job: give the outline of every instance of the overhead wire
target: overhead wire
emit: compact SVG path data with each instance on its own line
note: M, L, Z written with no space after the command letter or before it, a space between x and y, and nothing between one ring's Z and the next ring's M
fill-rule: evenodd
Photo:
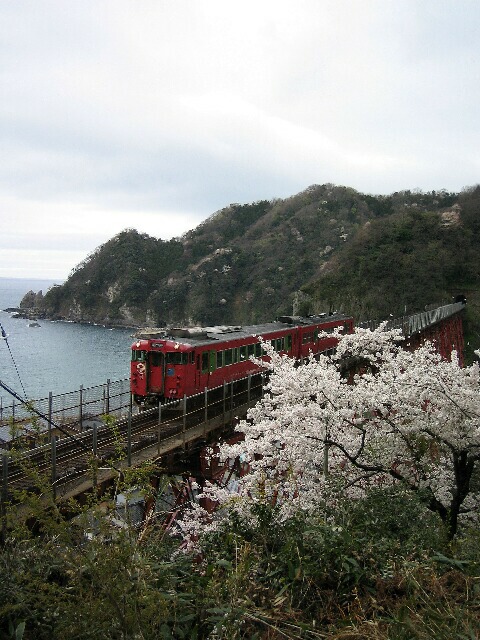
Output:
M9 344L8 339L8 335L5 330L2 324L0 323L1 336L4 341L5 339L6 344L16 371L20 384L22 388L23 394L26 398L26 393L17 365Z

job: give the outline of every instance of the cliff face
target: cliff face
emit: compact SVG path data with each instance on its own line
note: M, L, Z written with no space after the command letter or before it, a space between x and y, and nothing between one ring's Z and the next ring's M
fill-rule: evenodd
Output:
M255 323L291 313L294 303L299 314L327 310L332 307L350 312L375 313L382 298L388 298L388 313L396 314L407 304L434 302L448 294L460 275L452 256L466 243L461 208L452 209L459 196L445 192L424 194L406 191L386 196L364 195L352 189L328 184L313 186L288 199L231 205L214 214L198 227L179 238L167 242L130 229L115 236L78 265L64 284L53 288L44 296L43 311L48 317L118 325L163 326L167 324L212 324ZM421 238L429 243L427 252L420 252ZM439 272L438 259L450 264ZM414 267L419 255L423 255L420 270ZM446 250L454 237L455 251ZM407 290L405 283L409 277L412 283ZM401 280L402 286L391 286Z

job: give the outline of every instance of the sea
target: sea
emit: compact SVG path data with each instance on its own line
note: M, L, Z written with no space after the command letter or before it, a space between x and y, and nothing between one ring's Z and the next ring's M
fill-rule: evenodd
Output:
M131 329L122 329L60 321L38 320L39 327L30 326L31 321L15 318L4 309L18 307L23 296L30 290L46 292L54 283L62 284L58 281L48 280L0 278L0 322L8 338L0 340L0 380L24 398L34 400L48 397L50 392L55 395L102 384L108 380L115 381L129 377L130 347L133 341ZM4 405L9 404L13 398L0 386L0 397Z

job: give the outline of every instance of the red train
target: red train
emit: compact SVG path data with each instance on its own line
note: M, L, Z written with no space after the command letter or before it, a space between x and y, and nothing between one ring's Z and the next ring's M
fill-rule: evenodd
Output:
M250 361L250 357L254 356L267 360L258 338L271 342L275 350L299 361L311 353L328 353L335 348L338 340L334 337L319 337L319 332L333 332L336 328L347 333L353 332L353 318L339 314L323 315L306 318L287 316L279 318L277 322L260 325L242 327L236 326L222 327L173 329L141 334L132 346L131 377L131 392L136 403L141 407L156 405L166 401L196 394L259 371L259 367Z

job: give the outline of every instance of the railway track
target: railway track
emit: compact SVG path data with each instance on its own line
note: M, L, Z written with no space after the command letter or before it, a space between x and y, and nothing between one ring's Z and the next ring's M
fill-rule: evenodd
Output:
M53 463L55 467L55 482L60 485L63 479L87 471L96 456L99 466L108 466L109 462L113 465L121 458L127 455L128 442L133 452L146 441L156 440L158 428L158 415L140 414L132 417L131 426L126 419L118 422L112 427L107 425L78 434L71 438L65 438L56 442L54 452L50 443L29 452L12 455L8 465L8 486L14 488L29 488L29 476L51 473ZM167 437L183 429L183 420L177 418L164 423L162 427L162 436Z
M58 488L83 476L94 466L113 469L128 459L129 466L131 456L145 449L172 440L172 449L178 448L182 433L185 441L186 434L215 419L217 424L228 424L234 417L235 410L260 398L262 384L251 387L247 391L239 383L236 389L231 384L226 394L225 388L216 389L208 399L202 394L186 399L185 403L180 402L173 408L163 407L159 416L158 409L152 409L112 423L94 427L78 434L23 452L11 452L7 464L3 469L3 494L11 494L15 490L35 490L40 476L53 483ZM4 455L3 464L7 461Z

